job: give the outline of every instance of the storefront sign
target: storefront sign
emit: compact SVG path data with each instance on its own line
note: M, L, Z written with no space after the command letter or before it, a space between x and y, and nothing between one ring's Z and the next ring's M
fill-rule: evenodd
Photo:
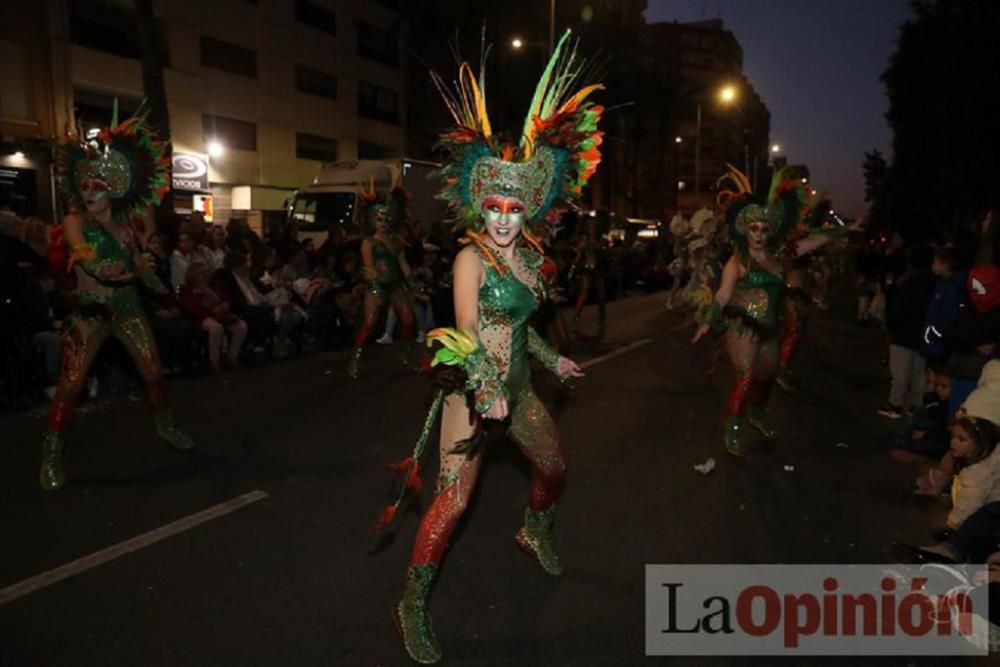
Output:
M174 190L191 191L207 191L209 187L208 167L209 163L207 155L175 152L172 158L172 186Z

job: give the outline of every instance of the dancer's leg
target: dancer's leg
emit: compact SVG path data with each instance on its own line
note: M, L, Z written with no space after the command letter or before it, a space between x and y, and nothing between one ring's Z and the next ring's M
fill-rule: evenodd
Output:
M157 434L175 448L182 450L192 449L194 442L175 425L169 403L165 381L156 346L148 322L142 314L118 315L112 322L113 334L119 338L133 360L139 373L146 385L148 398L153 414Z
M473 436L476 428L464 395L451 395L445 399L441 421L440 470L436 495L420 524L414 545L403 598L395 607L395 616L406 650L415 661L426 664L437 662L441 656L427 606L430 590L452 533L467 506L479 475L481 460L480 452L458 453L453 451L457 443Z
M62 457L76 404L96 355L112 328L105 319L74 317L68 329L63 333L61 343L61 361L58 385L51 405L47 432L43 441L40 483L43 489L55 490L64 485L65 477L62 462Z
M531 463L532 469L531 494L525 513L525 524L516 536L518 544L528 553L534 556L546 572L554 576L561 574L562 568L552 542L551 530L557 503L563 491L566 467L560 444L558 430L547 410L529 387L514 404L511 417L511 436Z
M385 302L385 298L380 288L370 288L365 291L361 324L356 332L354 346L348 369L349 376L354 379L358 378L360 370L360 360L363 348L368 343L378 324L380 315Z
M779 437L778 432L770 425L767 410L767 403L779 368L780 348L779 341L773 338L759 343L753 370L751 387L747 402L747 419L765 438L773 440Z
M725 430L725 445L728 452L736 456L744 456L746 448L746 421L745 416L748 395L752 382L752 376L759 344L758 339L750 333L731 331L725 335L725 346L733 367L734 377L727 403Z

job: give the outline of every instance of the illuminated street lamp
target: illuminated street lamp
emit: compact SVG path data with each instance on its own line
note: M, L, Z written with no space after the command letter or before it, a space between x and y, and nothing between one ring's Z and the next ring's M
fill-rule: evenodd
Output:
M781 150L781 146L778 144L773 144L771 147L771 151L774 155L775 154L779 153Z
M697 124L695 154L695 181L694 192L697 204L700 193L700 165L701 143L702 109L700 101L697 106ZM725 85L717 91L716 97L721 104L729 105L735 102L738 95L737 88L733 85Z
M524 46L524 42L519 38L515 37L511 42L511 46L515 49L520 49Z
M225 148L219 141L213 140L208 143L208 152L211 158L220 158L225 152Z
M678 144L682 143L682 137L678 136L676 137L675 138L675 143L679 143Z

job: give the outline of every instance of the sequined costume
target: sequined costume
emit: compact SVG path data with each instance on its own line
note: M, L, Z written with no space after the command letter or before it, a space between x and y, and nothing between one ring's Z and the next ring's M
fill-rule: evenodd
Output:
M823 232L807 239L788 240L789 235L800 224L802 211L808 199L798 179L786 178L784 170L777 173L767 199L753 198L748 179L732 167L727 177L738 186L736 191L720 191L719 202L726 210L735 252L726 267L718 294L705 288L697 299L700 303L698 318L705 328L711 327L723 335L723 341L734 370L734 377L727 400L725 430L725 445L728 452L736 456L744 456L747 445L747 426L751 426L769 440L779 436L769 422L766 406L779 366L782 338L787 342L790 334L785 324L786 310L786 286L785 269L789 261L822 244L832 233Z
M415 320L412 291L409 286L409 268L401 264L402 243L394 234L394 230L405 216L406 194L398 184L387 196L379 196L372 185L368 188L362 188L358 197L370 235L362 242L371 246L371 265L366 258L364 270L367 287L364 298L363 317L355 336L354 346L348 369L349 376L356 379L360 373L360 362L363 350L375 332L387 304L395 310L400 323L402 337L406 340L412 340L415 336Z
M82 240L74 244L63 236L62 227L54 234L55 256L63 253L68 261L58 269L72 272L77 282L70 299L74 310L64 323L60 374L43 443L40 483L45 490L56 490L66 482L62 459L73 417L74 408L101 344L111 335L119 339L132 358L145 383L157 433L177 449L190 449L194 443L174 425L154 338L143 311L136 280L141 280L153 290L166 291L155 274L141 259L129 215L161 199L165 165L159 158L159 147L138 117L120 124L114 123L89 144L62 148L62 162L66 188L71 201L80 201L82 186L98 188L112 198L111 218L106 226L87 213L79 223Z
M391 467L406 480L395 502L384 509L377 526L390 522L407 491L419 491L420 460L439 410L441 415L440 468L435 496L418 529L407 573L405 591L392 613L410 658L425 665L439 661L441 654L427 609L430 590L453 531L468 504L482 466L483 415L489 415L498 401L506 401L510 423L509 435L531 463L532 479L523 525L515 536L516 543L551 576L563 571L551 538L556 506L563 488L565 466L556 425L532 389L529 355L560 376L561 369L577 367L551 349L527 322L542 301L545 288L540 233L548 215L571 205L597 167L601 135L596 126L603 109L585 100L599 85L578 88L577 76L585 69L567 32L560 40L536 90L519 145L502 144L492 133L482 94L483 80L474 76L469 65L462 63L455 92L451 92L437 75L432 75L458 126L441 137L449 158L441 172L446 184L440 196L449 202L465 232L466 247L456 260L456 266L475 267L481 280L476 291L475 330L439 329L428 334L428 345L439 345L432 363L439 388L412 456ZM504 253L490 239L484 217L496 198L518 202L525 222ZM460 291L459 279L470 280L465 270L456 273L456 300Z

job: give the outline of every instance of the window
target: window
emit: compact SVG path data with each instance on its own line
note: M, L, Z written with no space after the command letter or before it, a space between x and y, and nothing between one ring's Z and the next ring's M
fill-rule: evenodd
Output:
M7 41L0 39L0 118L31 121L36 120L33 105L30 71L30 56L26 45Z
M336 35L336 16L335 12L315 4L306 0L296 0L295 7L295 17L298 22L331 35Z
M357 21L358 41L358 53L362 56L392 67L399 67L398 50L398 42L396 33L392 31L383 29L363 21Z
M300 133L296 133L296 157L302 159L316 160L323 162L332 162L337 160L338 156L338 144L337 140L315 135Z
M311 69L300 65L296 65L296 88L298 91L331 99L337 99L337 80L335 76L316 70Z
M296 195L291 210L291 220L297 222L300 230L307 231L325 231L335 224L349 225L353 222L354 208L356 197L355 193L332 192L330 193L300 193Z
M399 124L398 95L395 91L360 80L359 85L358 112L360 116L395 124Z
M211 67L235 74L251 78L257 78L257 66L256 53L248 49L203 35L201 39L201 61L204 66Z
M69 3L70 43L126 58L138 59L142 56L135 15L129 8L104 0L75 0ZM157 29L162 58L165 65L169 62L162 24L157 20Z
M228 149L232 149L252 151L256 151L256 124L234 119L210 115L203 115L203 137L205 142L217 141Z
M360 141L358 145L358 160L373 159L385 159L393 156L396 151L392 148L369 142Z
M382 5L390 9L397 10L398 12L400 4L399 0L373 0L378 4Z

